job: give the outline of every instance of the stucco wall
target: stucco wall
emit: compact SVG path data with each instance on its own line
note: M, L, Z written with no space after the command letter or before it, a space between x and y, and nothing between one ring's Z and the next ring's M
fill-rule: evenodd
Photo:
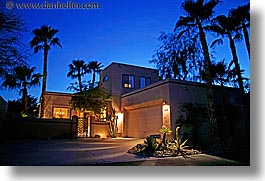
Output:
M169 91L168 85L166 80L164 81L157 82L142 89L137 90L126 94L122 96L122 106L124 114L124 130L125 136L131 136L143 138L152 134L160 134L159 130L164 123L164 115L162 110L164 103L169 102Z
M72 94L60 93L51 92L47 92L44 94L45 98L45 107L44 118L49 118L49 119L53 118L53 109L54 107L67 108L71 108L70 102ZM70 118L68 119L71 119L71 116L76 113L73 111L71 111Z
M26 119L24 120L10 120L4 124L2 132L2 136L6 138L16 138L20 139L27 138L70 138L73 136L76 129L76 124L75 122L71 122L71 120L49 119L44 119L40 120L38 119L32 120Z
M174 80L168 80L169 88L169 103L171 107L171 128L173 129L173 133L175 136L175 129L178 123L177 120L182 113L181 109L181 105L189 103L196 104L203 108L207 111L208 107L207 96L207 90L205 84L190 82ZM225 94L225 99L227 104L231 104L236 106L240 109L242 109L242 100L238 89L232 88L227 87L223 89L219 86L213 86L214 103L216 107L221 106L222 90ZM199 123L197 124L198 128L197 129L198 139L201 144L206 144L206 145L210 143L210 126L209 121L206 114L205 118L201 118ZM236 129L240 132L244 130L244 124L241 118L242 114L233 119L233 123ZM189 129L189 127L182 127L182 134ZM219 129L217 132L223 131ZM215 112L220 111L219 109Z
M151 101L161 100L161 104L163 102L170 105L170 124L173 131L171 136L175 137L175 131L177 118L182 114L181 105L189 103L196 104L203 108L207 111L208 107L207 96L207 90L204 84L185 81L166 79L168 80L160 81L149 86L139 90L133 91L122 96L122 107L126 110L127 107L130 108L138 107L134 105L143 105L147 102L153 102ZM220 86L214 86L214 102L216 106L221 104L221 100L222 91L226 93L225 97L228 102L236 106L240 109L242 108L242 104L239 90L232 88L225 88L223 91ZM206 116L202 118L198 124L198 139L204 144L208 144L210 141L210 136L209 121L206 114ZM242 131L244 127L241 117L243 115L238 115L233 121L237 128L237 130ZM189 130L189 126L182 129L182 133ZM126 114L125 116L125 123L126 125ZM124 128L128 129L125 125ZM155 121L158 123L160 121Z
M169 84L168 86L166 79L165 81L161 81L148 86L142 89L131 92L126 94L122 96L122 107L130 106L131 105L143 103L161 99L163 104L163 102L169 102Z
M89 136L94 137L97 135L101 136L99 137L102 138L108 138L106 137L110 136L109 129L109 124L106 123L94 122L91 124L91 135Z
M198 104L203 107L207 108L207 95L206 88L204 85L200 84L181 81L173 80L169 80L168 83L169 91L169 95L170 97L169 102L171 109L171 128L173 131L173 136L175 137L176 132L175 127L176 129L177 123L176 125L177 120L182 113L181 110L181 106L184 104L190 103L194 104L194 103ZM209 125L207 121L207 119L203 120L201 120L198 127L198 138L200 138L206 145L210 138ZM185 126L181 127L181 134L185 133L190 133L190 127L183 127Z
M140 84L139 80L141 76L145 77L149 77L151 80L151 84L156 82L159 81L158 71L157 70L148 68L129 65L117 63L114 62L104 69L100 74L100 79L103 87L112 94L113 100L113 107L117 110L115 111L120 111L121 103L121 101L120 96L129 92L139 89L140 85ZM132 75L136 76L135 77L135 87L133 88L124 88L122 85L122 76L123 74ZM109 76L108 80L104 81L105 76Z

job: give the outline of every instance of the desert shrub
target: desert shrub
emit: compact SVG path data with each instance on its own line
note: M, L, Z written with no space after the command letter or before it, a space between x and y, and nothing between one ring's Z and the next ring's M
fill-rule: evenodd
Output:
M149 157L150 156L154 156L154 154L157 148L157 144L155 139L153 137L149 136L147 136L145 141L144 142L144 149L142 151L145 155Z

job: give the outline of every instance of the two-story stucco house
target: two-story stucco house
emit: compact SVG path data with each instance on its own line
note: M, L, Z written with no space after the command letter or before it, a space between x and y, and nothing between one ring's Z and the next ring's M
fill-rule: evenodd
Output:
M203 107L207 108L207 92L205 84L186 81L168 79L164 80L159 80L158 70L154 69L118 63L113 62L103 70L100 72L100 81L102 85L112 96L112 106L117 113L118 119L118 132L121 137L131 137L144 138L149 135L154 134L159 134L159 129L164 125L173 130L173 137L175 129L178 123L177 120L183 112L181 110L181 106L187 103L192 103L201 105ZM71 109L69 102L71 98L71 94L59 93L52 93L48 92L45 94L47 101L45 111L45 118L63 118L70 119L74 115L85 117L76 111ZM226 100L230 103L242 108L242 103L239 95L239 90L232 88L225 88L226 96ZM199 124L198 135L202 140L209 140L210 131L208 121L203 121ZM91 126L90 131L87 135L93 137L98 134L102 135L103 137L107 137L107 131L102 131L107 128L102 125L102 130L99 125L96 132ZM220 86L214 86L215 96L215 103L216 105L220 104L221 90ZM243 129L244 125L240 122L235 123L239 129ZM88 119L88 126L91 122ZM99 132L105 132L103 134Z

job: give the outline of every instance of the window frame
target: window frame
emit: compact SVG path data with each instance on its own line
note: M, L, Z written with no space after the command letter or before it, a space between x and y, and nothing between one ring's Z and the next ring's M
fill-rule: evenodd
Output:
M53 106L52 109L52 118L55 119L61 119L70 120L71 118L71 108L67 107L62 107L58 106L57 108L57 106ZM54 113L55 109L65 109L69 110L69 116L66 118L56 118Z
M139 79L139 88L142 88L146 87L147 86L151 84L151 78L150 77L140 76ZM142 87L141 84L141 79L144 80L144 86ZM147 79L149 79L149 84L147 85Z
M134 89L135 87L135 75L127 74L122 74L122 87L128 89ZM130 77L133 77L133 79L131 83L130 82ZM132 85L130 88L130 86L126 87L125 84ZM124 78L126 75L127 79L125 80ZM126 82L127 81L129 82Z

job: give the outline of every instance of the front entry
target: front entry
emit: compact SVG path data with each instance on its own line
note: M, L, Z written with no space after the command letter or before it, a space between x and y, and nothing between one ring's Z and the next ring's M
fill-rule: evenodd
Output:
M80 117L78 118L77 127L77 137L85 138L90 137L90 113L88 112L84 112L86 113L80 114Z

